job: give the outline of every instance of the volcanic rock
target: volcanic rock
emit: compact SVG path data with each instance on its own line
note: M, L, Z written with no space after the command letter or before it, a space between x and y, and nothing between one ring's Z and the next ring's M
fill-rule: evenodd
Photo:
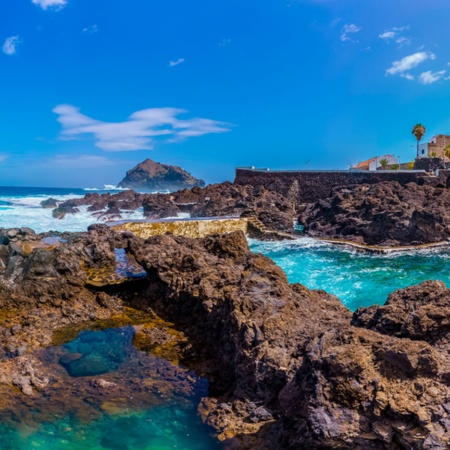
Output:
M131 190L121 192L117 194L88 194L82 198L69 200L59 205L53 212L54 217L64 218L66 214L78 212L80 206L88 206L88 211L94 212L94 216L106 220L114 220L120 217L126 220L126 214L141 207L145 216L149 219L157 219L171 217L176 217L180 214L187 213L193 218L226 216L241 217L255 217L270 229L292 233L295 211L293 203L281 194L268 190L261 186L256 187L235 185L229 182L210 185L204 188L196 187L190 189L185 189L169 194L149 194L137 193Z
M398 246L405 245L417 245L445 241L450 238L450 190L440 187L410 183L403 186L397 182L384 182L374 185L360 185L352 188L338 189L333 196L309 205L299 217L299 223L304 225L306 234L313 237L341 239L372 245Z
M185 188L190 188L196 186L204 187L205 183L204 180L197 179L181 168L177 166L173 166L156 162L149 159L147 159L128 171L124 179L119 183L118 187L123 188L127 188L143 190L158 191L165 190L174 191Z
M50 256L44 258L36 249L29 255L23 255L13 273L0 276L0 392L2 401L21 405L12 386L19 386L26 394L47 395L47 380L63 392L66 381L35 361L37 349L50 343L55 330L123 312L123 305L155 313L182 333L188 345L178 346L168 336L142 331L138 340L144 348L156 347L150 341L155 338L161 342L158 348L181 349L182 364L209 378L211 399L202 402L201 413L205 422L213 426L229 448L253 449L357 449L361 450L444 449L450 445L450 351L449 328L450 291L440 282L430 282L392 294L386 305L357 311L353 317L337 298L322 291L312 291L299 284L289 284L285 274L269 258L250 252L244 234L240 232L194 239L165 235L142 240L128 233L118 233L106 226L95 225L87 233L64 236L66 241L46 250ZM122 284L109 284L107 279L99 288L88 285L88 272L114 265L115 249L123 249L147 271L147 278ZM112 372L104 377L115 386L112 390L115 397L135 397L138 403L151 393L147 390L137 392L142 384L126 380L134 374L120 374L120 384ZM71 388L97 405L99 387L80 376L80 382L70 381ZM73 357L89 351L82 333ZM67 410L71 398L58 398L59 409ZM140 378L156 363L152 360L139 373ZM77 411L84 406L76 399L72 399ZM8 255L6 262L17 255ZM55 353L54 360L63 356Z

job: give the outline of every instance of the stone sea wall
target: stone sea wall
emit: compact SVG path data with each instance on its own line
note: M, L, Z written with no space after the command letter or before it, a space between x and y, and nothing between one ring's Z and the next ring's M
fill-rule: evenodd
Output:
M164 235L168 233L178 236L182 236L192 238L200 238L215 234L229 233L237 231L242 231L247 234L248 228L248 222L246 218L228 218L224 219L194 220L166 220L147 222L124 222L113 225L113 228L118 231L129 231L141 238L146 239L153 236Z
M412 182L423 184L432 178L423 171L378 171L374 172L344 171L282 171L256 170L244 168L237 168L234 183L241 185L263 186L280 193L287 197L297 204L314 202L330 196L335 188L365 184L376 184L385 181L396 181L403 185Z

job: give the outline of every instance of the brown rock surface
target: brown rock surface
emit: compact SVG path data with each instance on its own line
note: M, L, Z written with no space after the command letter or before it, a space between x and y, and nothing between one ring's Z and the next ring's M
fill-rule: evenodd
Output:
M314 237L343 239L371 245L385 245L389 246L408 245L414 245L444 241L450 239L450 190L442 187L409 183L404 186L397 182L385 182L374 185L360 185L352 188L338 189L333 196L309 205L299 217L299 222L304 225L307 234Z
M122 188L140 189L156 191L159 190L175 190L197 186L203 187L205 184L204 180L197 179L181 168L177 166L173 166L156 162L149 159L148 158L127 172L125 178L117 185Z
M183 364L210 378L212 398L201 403L201 414L205 421L214 426L228 448L259 449L359 449L364 450L447 449L450 442L450 369L447 315L450 293L440 282L430 282L392 294L386 306L367 308L352 315L336 298L322 291L311 291L298 284L290 285L285 275L269 258L250 253L243 233L212 236L204 239L191 239L166 235L143 240L126 233L117 233L105 226L94 226L88 233L75 235L51 249L34 249L0 278L0 409L10 408L19 397L52 393L56 408L66 408L73 392L84 392L98 402L97 391L110 390L113 397L134 395L134 389L138 389L137 402L158 393L149 386L138 383L132 369L125 373L104 375L93 384L82 381L67 381L45 365L52 359L52 352L45 358L38 348L47 346L55 337L54 331L63 326L81 325L92 319L108 319L124 310L124 305L159 315L165 320L159 332L141 327L136 339L141 346L170 355L180 352ZM125 249L147 271L147 278L138 281L94 287L87 284L86 268L99 269L111 264L115 248ZM107 395L102 406L108 411L117 407ZM52 389L65 389L71 394L60 399ZM138 374L140 380L153 363L149 360ZM5 260L8 266L16 254L8 253ZM83 404L75 401L74 408L81 413ZM9 234L13 240L20 233L15 230Z
M60 204L53 212L54 217L63 218L67 214L77 214L79 206L88 205L88 211L93 212L94 216L106 220L126 219L128 211L133 211L141 207L143 208L144 216L150 219L157 219L176 216L181 213L189 213L193 218L204 217L231 216L250 216L258 218L267 227L275 230L292 232L295 213L293 203L281 194L259 187L234 185L228 181L220 184L209 185L204 188L197 187L182 190L169 194L145 194L132 191L126 191L115 194L88 194L82 199L72 199Z

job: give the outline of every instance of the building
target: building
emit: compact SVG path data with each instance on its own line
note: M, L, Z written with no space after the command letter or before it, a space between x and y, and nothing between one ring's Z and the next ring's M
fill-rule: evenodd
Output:
M379 161L386 160L388 166L395 164L399 164L398 158L393 155L383 155L385 156L380 156L369 159L365 161L360 162L356 165L350 167L350 170L376 170L382 167Z
M434 156L442 158L446 157L445 156L445 150L447 146L450 146L450 135L439 134L430 139L429 143L420 144L418 148L418 152L417 156L418 158L423 157L427 157Z

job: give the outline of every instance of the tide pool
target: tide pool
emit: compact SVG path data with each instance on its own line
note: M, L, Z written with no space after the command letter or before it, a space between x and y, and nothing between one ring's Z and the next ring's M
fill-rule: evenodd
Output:
M132 326L96 331L84 330L71 342L37 351L36 355L45 367L49 382L43 390L28 398L7 396L0 401L0 450L28 450L32 449L53 450L173 450L217 450L223 447L211 435L212 431L201 422L197 409L201 398L208 396L208 384L206 379L196 377L194 373L136 349L132 343L135 331Z
M358 308L375 304L384 304L389 294L395 290L419 283L426 280L440 280L450 286L450 249L432 249L379 255L363 253L323 243L306 238L301 238L294 241L272 242L262 242L254 240L249 240L251 250L269 257L279 266L283 269L291 283L300 283L311 289L322 289L337 296L352 312Z

